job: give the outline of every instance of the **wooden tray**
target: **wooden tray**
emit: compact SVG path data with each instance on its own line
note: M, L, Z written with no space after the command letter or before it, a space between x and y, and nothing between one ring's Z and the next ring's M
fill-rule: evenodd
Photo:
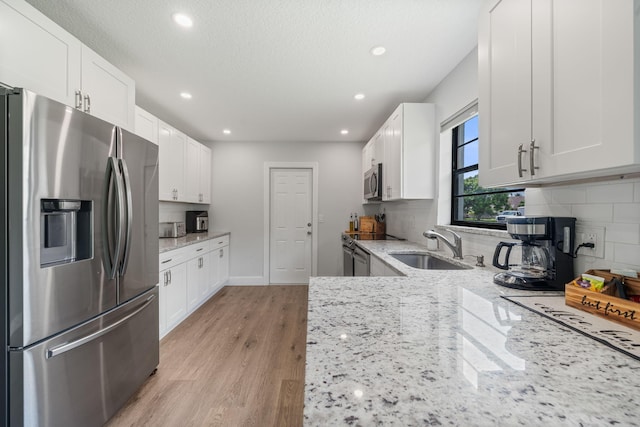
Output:
M609 283L613 278L624 279L625 290L627 296L634 295L640 295L640 279L626 277L619 275L611 274L609 270L590 270L585 273L599 276L605 278L607 284L602 292L595 292L582 288L571 283L565 285L565 304L593 314L594 314L640 331L640 304L634 302L630 300L619 298L615 284Z

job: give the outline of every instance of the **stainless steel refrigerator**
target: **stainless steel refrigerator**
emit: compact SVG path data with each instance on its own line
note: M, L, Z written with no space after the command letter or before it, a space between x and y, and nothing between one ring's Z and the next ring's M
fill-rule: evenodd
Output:
M80 111L22 89L1 89L0 94L0 229L1 333L4 346L1 353L2 385L2 423L14 426L100 426L117 411L156 368L159 360L158 323L158 149L153 143Z

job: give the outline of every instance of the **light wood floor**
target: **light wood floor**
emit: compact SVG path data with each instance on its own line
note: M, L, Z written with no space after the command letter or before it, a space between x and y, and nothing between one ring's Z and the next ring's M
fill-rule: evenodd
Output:
M126 405L106 426L112 427L123 426L302 426L306 343L307 307L307 286L272 286L253 287L226 287L182 323L162 340L160 346L160 362L157 373L148 380Z

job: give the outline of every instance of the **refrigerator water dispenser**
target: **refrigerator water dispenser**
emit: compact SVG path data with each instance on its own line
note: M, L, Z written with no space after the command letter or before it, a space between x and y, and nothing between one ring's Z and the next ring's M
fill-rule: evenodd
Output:
M42 199L41 203L40 228L40 267L47 267L92 258L92 249L93 245L91 229L92 201L52 199Z

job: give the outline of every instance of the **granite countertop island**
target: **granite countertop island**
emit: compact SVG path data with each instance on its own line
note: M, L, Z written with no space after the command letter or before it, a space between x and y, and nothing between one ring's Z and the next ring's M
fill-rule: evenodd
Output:
M384 425L412 426L433 425L488 426L545 426L640 425L640 362L546 318L503 299L500 295L523 295L532 293L499 287L492 282L493 270L477 267L466 270L419 270L408 267L388 255L391 251L426 249L410 242L385 241L359 241L359 245L391 266L406 277L315 277L310 280L306 368L304 422L306 426L350 425L357 426Z
M209 232L190 233L185 236L177 238L159 238L159 253L163 253L172 250L177 249L204 241L231 234L227 231L207 231Z

